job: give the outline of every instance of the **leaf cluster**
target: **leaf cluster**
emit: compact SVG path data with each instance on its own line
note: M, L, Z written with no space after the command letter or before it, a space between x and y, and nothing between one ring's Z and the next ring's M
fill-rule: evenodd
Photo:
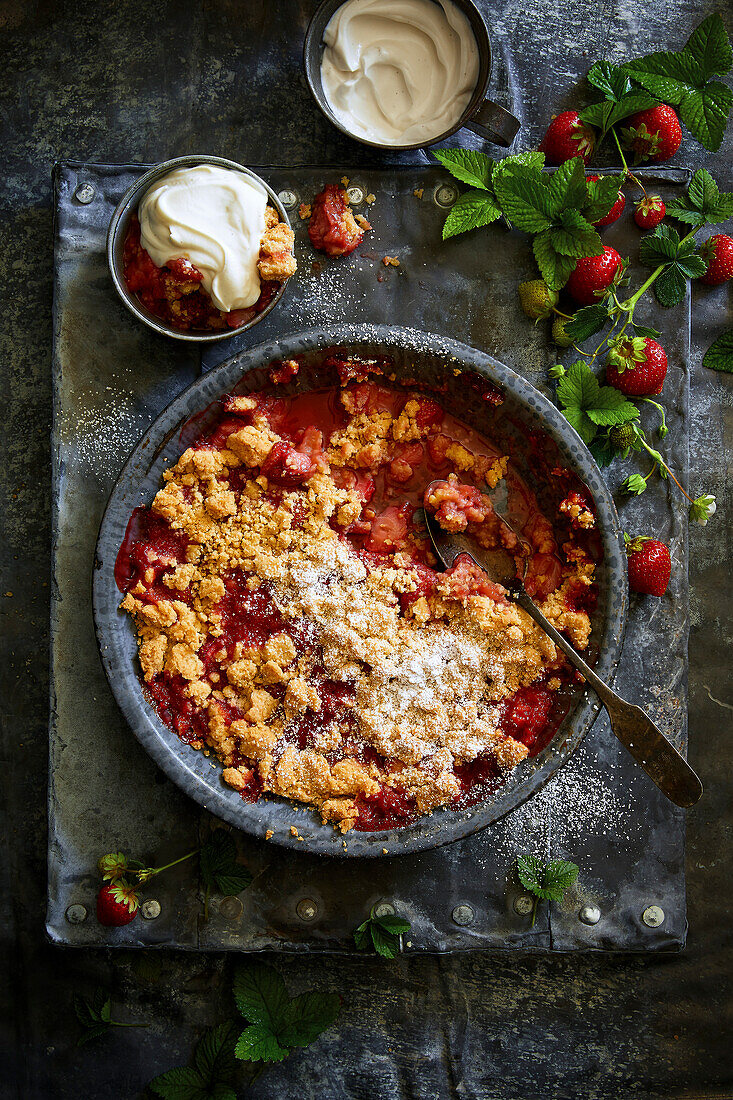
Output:
M682 222L698 228L707 224L714 225L720 224L733 217L733 193L721 193L715 180L707 169L699 169L694 175L684 196L667 204L666 214Z
M387 914L380 916L376 915L373 907L369 918L362 923L354 932L354 939L358 951L367 951L371 946L381 956L392 959L399 953L400 948L399 937L409 931L411 927L410 922L394 914Z
M604 61L594 63L587 75L587 80L603 97L580 112L580 119L587 124L597 127L601 132L600 139L617 123L634 114L657 104L658 99L645 90L634 87L631 77L624 67Z
M252 874L237 861L237 849L233 837L225 829L216 829L208 840L202 847L199 854L199 865L201 877L205 890L205 920L208 916L208 897L213 890L226 896L239 894L251 884Z
M676 229L660 223L653 232L643 237L640 243L639 256L642 263L652 267L663 267L654 284L656 297L662 306L669 307L677 305L684 299L688 280L704 274L708 266L706 260L697 253L694 237L681 240Z
M633 421L639 418L638 408L614 387L601 385L589 365L581 360L574 363L558 382L557 396L565 416L587 445L595 439L599 429Z
M552 174L543 173L544 155L538 152L510 156L497 162L477 151L453 149L435 151L436 158L457 178L472 188L460 196L448 215L443 228L444 239L477 227L487 225L503 216L510 225L534 236L534 253L542 276L550 290L559 290L567 281L579 258L603 254L603 244L592 222L602 219L616 202L618 195L618 180L612 176L603 176L596 181L586 181L584 162L578 157L568 160Z
M336 993L305 992L290 999L283 979L275 968L264 963L255 961L239 965L235 973L233 988L236 1004L248 1024L239 1036L234 1053L238 1059L251 1062L275 1062L284 1060L294 1049L306 1047L335 1022L340 1010L340 997Z
M236 1025L232 1020L206 1030L196 1048L193 1066L172 1069L154 1078L147 1087L156 1095L166 1100L236 1100L236 1093L232 1087L237 1067L234 1053L236 1040Z
M577 879L580 869L574 862L558 859L545 861L536 856L525 854L517 857L517 871L520 881L527 891L539 899L561 901L566 891Z
M111 1018L111 999L100 986L94 992L90 998L82 997L79 993L74 993L73 1002L75 1013L83 1029L81 1036L77 1039L77 1047L103 1036L112 1027L130 1027L147 1026L142 1024L128 1023L121 1023Z
M621 68L633 81L658 100L677 107L680 119L696 139L708 150L716 151L721 145L726 123L733 101L733 93L729 87L711 77L727 74L733 65L733 52L720 14L714 13L706 18L692 34L682 51L657 52L628 62Z

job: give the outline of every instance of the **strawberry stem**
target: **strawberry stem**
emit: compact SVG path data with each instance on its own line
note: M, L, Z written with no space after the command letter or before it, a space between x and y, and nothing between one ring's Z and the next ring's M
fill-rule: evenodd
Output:
M626 177L635 183L642 191L646 199L647 194L643 185L638 178L629 168L620 143L618 136L614 127L612 127L610 131L614 138L622 163Z
M694 501L684 489L670 468L664 461L659 452L649 446L641 433L638 433L638 437L641 444L654 460L659 465L665 470L667 475L672 479L685 498L692 504Z
M162 867L156 868L142 868L132 873L137 875L141 882L146 882L155 875L172 867L190 858L200 850L195 848L194 850Z

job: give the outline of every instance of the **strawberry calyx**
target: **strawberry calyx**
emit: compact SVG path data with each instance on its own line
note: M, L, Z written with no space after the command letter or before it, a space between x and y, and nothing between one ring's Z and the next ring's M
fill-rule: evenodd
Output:
M137 910L139 906L139 895L137 891L136 885L130 883L123 879L119 879L107 888L108 894L115 903L126 908L130 914L134 914Z
M618 373L622 374L627 370L632 370L638 364L646 361L646 338L640 337L623 337L616 340L611 344L607 359L608 365L615 367Z
M584 158L589 157L593 152L595 145L595 133L579 119L571 128L571 140L577 143L579 155Z
M638 164L650 159L659 153L661 142L660 132L650 133L645 123L641 122L637 127L629 127L622 130L622 135L625 144L634 154L634 163Z
M107 854L101 857L98 862L98 869L102 875L103 880L113 882L123 877L130 868L126 855L121 852Z
M641 550L645 542L651 541L651 537L639 535L632 537L624 530L624 543L627 554L637 552Z
M648 194L644 198L638 202L636 207L637 211L644 216L648 216L660 213L664 209L664 205L660 195Z

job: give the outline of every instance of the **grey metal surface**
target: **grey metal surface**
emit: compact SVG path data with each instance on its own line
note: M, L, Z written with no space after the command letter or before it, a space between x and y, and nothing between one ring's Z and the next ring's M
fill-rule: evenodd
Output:
M0 865L0 1065L0 1092L13 1100L136 1097L155 1074L186 1062L202 1028L230 1015L231 956L174 952L63 951L44 938L49 575L52 238L51 165L58 158L154 161L205 146L246 163L375 163L372 153L348 141L316 114L300 71L300 44L315 2L279 0L277 19L270 4L229 0L51 4L9 0L0 8L2 72L0 124L5 170L0 202L0 283L3 295L2 434L2 728L1 811L5 853ZM267 1100L465 1097L493 1100L707 1100L731 1096L730 995L733 941L730 934L733 804L727 759L731 721L730 617L732 380L702 369L700 356L713 338L732 324L730 288L696 291L691 355L690 485L717 493L720 513L706 528L691 529L690 754L707 785L705 798L688 816L687 876L690 931L685 952L641 958L513 953L402 959L392 966L377 960L300 955L283 966L290 989L340 990L344 1001L338 1025L312 1048L267 1071L245 1095ZM720 6L710 0L653 0L644 7L577 0L568 5L481 2L492 28L496 60L491 94L523 119L521 148L537 146L551 112L584 102L584 88L572 86L597 56L613 60L651 49L676 49L702 18ZM119 1018L146 1022L146 1029L120 1029L101 1044L75 1049L78 1030L71 1008L72 988L88 992L97 982L110 992ZM679 159L710 167L723 186L733 187L730 128L721 151L711 156L685 136ZM617 849L623 849L623 814L612 813ZM653 903L656 883L650 878L643 904ZM147 839L151 855L159 839L149 823ZM110 775L109 800L115 800L115 775ZM572 851L585 857L580 836Z
M53 683L58 706L52 729L51 865L48 928L55 941L67 943L169 943L190 947L353 950L351 931L376 898L389 897L413 922L410 951L498 948L670 950L684 943L683 817L619 749L602 716L581 751L534 800L472 839L437 850L344 872L309 856L281 853L257 840L237 837L241 854L258 877L243 899L246 914L233 930L226 921L197 927L195 866L184 864L168 898L164 876L155 884L167 918L151 926L137 922L111 936L93 921L72 925L63 917L68 905L94 899L96 853L109 846L110 824L105 812L94 830L88 827L118 753L135 762L139 752L120 717L98 707L98 700L112 701L94 654L88 588L81 598L78 578L89 574L94 539L81 538L77 513L99 515L107 493L89 499L92 484L72 436L60 449L55 607L75 621L73 661L61 659L54 640ZM368 212L374 226L369 242L343 261L313 260L304 222L297 223L297 249L301 270L279 308L252 331L201 350L205 367L259 343L262 334L298 333L310 322L409 319L417 327L438 327L515 361L518 372L543 387L551 357L542 332L529 323L517 306L515 271L531 263L527 240L496 226L490 267L471 236L438 245L449 181L442 168L414 168L348 173L349 186L376 197ZM675 589L658 604L650 627L648 601L633 601L619 685L629 696L643 696L663 728L682 746L685 740L684 678L686 631L686 586L679 503L664 483L658 482L645 496L659 530L668 533L677 567ZM58 169L58 257L57 330L64 326L66 284L97 284L96 233L86 229L108 217L108 206L129 184L129 170L73 164ZM532 930L512 907L512 863L518 851L568 855L585 852L587 872L564 908L552 908ZM139 850L180 831L167 818L139 820L137 804L154 805L154 789L139 771L114 804L117 834L124 829L126 847ZM276 192L290 191L295 204L308 200L328 179L341 178L345 169L260 170ZM63 382L67 368L83 373L85 356L68 354L63 341L57 345L55 368L60 385L56 406L78 420L85 403ZM684 471L687 377L680 371L666 399L679 450L676 465ZM115 341L142 327L125 310L108 316L105 359L116 364ZM639 921L650 879L669 919L653 932ZM121 439L105 443L105 483L110 487L131 446ZM108 759L98 773L90 766L85 732L95 721ZM666 343L670 354L680 356L689 341L685 310L681 310ZM576 919L581 903L605 900L606 919L592 930ZM306 926L297 916L298 900L315 894L320 900L320 918ZM454 924L449 912L465 901L480 915L469 928ZM629 252L637 229L626 221L611 237L622 253ZM91 666L94 670L89 712L81 713L78 701ZM159 379L155 354L138 360L137 374ZM193 803L186 803L180 827L190 835L199 816ZM97 203L80 204L74 197L83 181L94 185ZM677 172L656 181L667 195L686 174ZM65 653L67 623L54 623L53 635ZM383 255L398 255L400 268L384 267ZM167 383L168 400L180 389L177 377ZM281 888L295 874L298 890ZM189 891L181 914L179 887ZM528 370L528 341L537 359ZM156 397L140 382L153 409ZM187 836L177 854L190 847Z

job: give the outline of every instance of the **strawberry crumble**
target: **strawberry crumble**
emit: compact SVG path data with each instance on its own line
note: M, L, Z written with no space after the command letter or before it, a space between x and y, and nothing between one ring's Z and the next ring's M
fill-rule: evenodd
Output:
M265 231L261 240L257 267L260 279L260 295L251 307L226 311L219 309L202 285L203 275L186 257L175 258L159 268L142 245L140 222L136 213L131 218L123 249L123 274L127 287L150 313L181 331L213 331L240 327L265 310L280 290L284 281L296 272L297 265L294 255L294 234L287 224L280 221L278 211L267 205L265 213Z
M466 530L481 542L529 555L526 585L551 621L580 649L588 645L594 588L593 537L580 520L593 504L557 510L578 486L569 471L552 469L558 493L547 515L500 446L445 410L436 396L389 383L390 361L365 360L340 352L325 356L318 381L330 383L294 392L312 379L296 360L272 363L258 392L229 394L184 430L191 444L169 471L151 506L135 510L117 559L116 578L136 627L144 690L161 718L189 745L215 754L223 765L223 780L251 802L272 793L310 805L342 831L400 826L440 806L466 806L486 795L508 771L548 743L568 708L571 674L551 639L464 555L449 572L438 572L423 528L413 521L426 485L437 480L429 505L450 530ZM512 513L526 543L520 547L494 514L487 491L504 481Z

